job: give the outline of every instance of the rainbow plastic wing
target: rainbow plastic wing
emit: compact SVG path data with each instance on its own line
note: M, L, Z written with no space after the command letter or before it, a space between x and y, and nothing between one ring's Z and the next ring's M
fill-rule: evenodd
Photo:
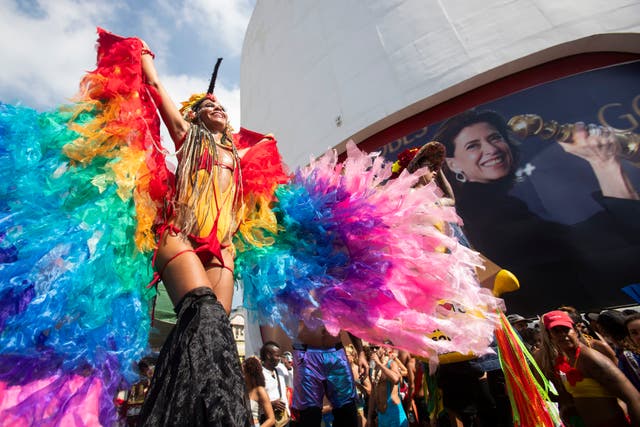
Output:
M123 39L99 29L98 68L84 77L76 102L52 112L39 113L29 108L0 104L0 425L114 425L116 417L114 399L117 389L135 381L134 363L146 353L149 330L149 301L155 291L145 289L151 277L149 254L154 245L152 228L171 180L162 155L156 148L159 137L159 123L153 103L141 79L139 39Z
M391 338L395 346L432 359L439 353L452 351L486 353L492 338L496 316L493 310L501 303L487 291L480 288L474 273L474 267L481 264L478 254L459 244L456 239L440 231L445 222L460 222L453 208L441 207L436 203L441 194L434 185L413 189L420 176L405 173L390 181L391 167L379 154L368 155L359 151L353 143L348 143L348 159L339 164L333 151L296 172L290 182L277 187L275 210L278 222L277 231L265 230L265 237L272 238L272 244L265 246L246 245L236 259L237 272L243 282L245 307L257 314L259 323L282 326L291 336L295 336L298 321L302 320L312 326L324 325L332 334L344 329L365 340L378 343ZM442 315L442 300L452 302L474 315L462 317ZM426 335L438 329L447 340L434 340Z
M277 142L272 135L264 135L241 127L239 132L234 135L235 144L242 154L241 161L241 188L244 207L240 213L238 233L234 240L235 246L241 250L246 243L256 246L269 245L273 241L269 236L277 232L277 220L272 209L275 198L276 185L288 182L289 175L277 147Z

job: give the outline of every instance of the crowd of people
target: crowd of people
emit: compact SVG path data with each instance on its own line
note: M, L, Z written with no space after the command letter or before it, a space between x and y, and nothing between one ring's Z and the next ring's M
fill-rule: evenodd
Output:
M513 422L507 391L497 354L440 365L436 371L430 374L428 364L405 351L394 349L391 340L380 346L366 344L363 349L369 368L363 371L358 363L359 353L350 341L342 348L351 368L351 373L345 372L343 380L355 387L354 403L357 424L342 424L327 395L335 392L328 390L322 397L321 415L313 425L301 419L300 408L293 406L296 372L291 351L281 351L281 345L274 341L264 342L259 354L247 357L242 365L253 425L263 427L277 426L332 425L449 427L468 426L512 426ZM508 320L557 392L554 399L566 427L636 425L640 420L640 312L633 309L603 311L599 313L579 313L574 307L562 306L539 317L528 319L517 314L507 315ZM155 359L146 358L138 364L142 380L134 385L121 403L125 417L128 409L129 425L135 425L140 406L148 389Z
M309 391L296 389L296 384L305 384L295 375L306 375L294 364L291 352L281 352L281 345L273 341L264 342L259 355L247 357L242 366L249 395L254 426L373 426L415 426L438 427L479 426L513 426L513 419L506 386L497 354L438 365L435 372L430 373L428 363L404 351L395 349L391 340L381 345L364 345L362 349L368 363L368 369L362 370L358 363L359 353L349 339L335 351L344 352L351 368L341 374L343 378L332 377L324 388L319 416L309 421L309 407L296 406L296 397ZM633 310L605 310L600 313L580 313L572 307L563 306L535 318L528 319L516 314L509 315L508 320L557 392L552 397L552 404L557 406L566 427L640 425L640 312ZM347 400L340 402L340 408L332 405L337 391L330 384L350 384Z

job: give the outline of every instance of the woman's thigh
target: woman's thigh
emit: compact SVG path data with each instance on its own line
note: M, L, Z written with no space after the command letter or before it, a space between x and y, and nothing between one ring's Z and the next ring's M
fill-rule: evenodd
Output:
M232 302L234 289L234 256L233 251L229 248L224 248L222 252L224 267L221 266L218 261L214 259L212 263L207 266L206 270L206 274L213 290L218 300L222 305L226 312L229 314Z
M182 298L187 293L193 289L204 286L212 287L210 280L199 258L193 250L193 248L189 241L170 233L164 235L159 243L158 250L154 267L161 274L161 278L174 305L175 306Z

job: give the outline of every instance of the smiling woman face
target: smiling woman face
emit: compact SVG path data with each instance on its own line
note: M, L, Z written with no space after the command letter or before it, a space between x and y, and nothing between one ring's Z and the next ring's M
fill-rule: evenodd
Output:
M506 140L496 128L487 122L479 122L463 128L453 140L455 149L452 157L446 159L448 167L455 173L463 173L470 182L487 183L504 177L512 172L514 162L511 150Z
M202 122L212 131L218 131L222 132L226 127L228 119L225 109L218 103L206 98L198 108L197 113Z

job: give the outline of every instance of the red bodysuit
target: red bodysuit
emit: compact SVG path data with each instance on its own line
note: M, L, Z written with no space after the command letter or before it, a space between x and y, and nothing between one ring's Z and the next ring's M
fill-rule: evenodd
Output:
M231 238L237 227L236 206L239 184L239 159L233 146L224 146L213 142L205 141L195 149L201 152L190 158L191 162L197 164L195 170L189 172L189 167L178 169L176 196L166 209L165 222L158 227L157 232L158 239L162 239L166 232L183 235L189 239L193 248L178 252L162 266L156 266L157 249L153 258L153 264L156 269L151 286L159 281L166 266L174 259L186 252L195 252L204 266L209 266L215 258L219 265L226 269L221 251L232 244ZM232 171L230 181L224 190L219 187L226 171ZM176 149L179 154L187 136L183 139ZM189 152L178 156L180 162L189 156ZM179 180L181 174L189 173L189 179ZM191 224L186 218L191 218Z

